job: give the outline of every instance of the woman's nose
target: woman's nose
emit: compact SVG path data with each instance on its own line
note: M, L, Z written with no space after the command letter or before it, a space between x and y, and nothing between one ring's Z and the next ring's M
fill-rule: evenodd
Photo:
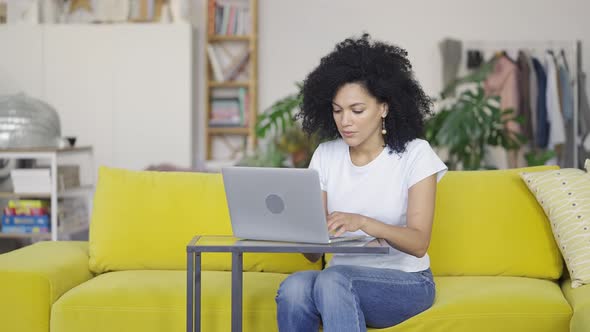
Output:
M352 116L351 112L344 111L342 112L341 123L343 126L350 125L352 120Z

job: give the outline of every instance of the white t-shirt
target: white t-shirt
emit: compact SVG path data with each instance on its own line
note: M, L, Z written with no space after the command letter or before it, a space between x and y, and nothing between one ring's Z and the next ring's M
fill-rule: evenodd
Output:
M336 211L360 214L390 225L405 226L409 188L425 178L436 173L438 182L448 169L425 140L416 139L408 143L405 152L400 154L394 152L390 154L390 148L385 148L374 160L363 166L355 166L351 160L348 146L341 138L320 144L314 153L309 167L318 171L322 190L327 192L327 204L328 214ZM328 265L350 265L397 269L408 272L422 271L430 267L429 255L419 258L392 248L390 255L359 254L335 254ZM346 232L344 236L366 234L360 230L356 232Z

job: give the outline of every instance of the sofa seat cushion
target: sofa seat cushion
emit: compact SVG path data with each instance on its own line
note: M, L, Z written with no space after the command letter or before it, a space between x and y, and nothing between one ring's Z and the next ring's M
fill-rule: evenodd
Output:
M435 277L437 292L435 302L432 308L394 327L378 330L383 332L408 331L452 331L457 332L478 331L553 332L568 331L572 311L557 284L551 281L516 277ZM123 271L103 274L67 292L52 307L51 331L69 332L80 331L96 332L103 331L121 332L182 331L186 330L186 273L182 271ZM275 293L287 274L244 272L244 331L277 331ZM231 321L231 273L220 271L204 271L202 277L202 331L230 331Z
M69 291L56 302L52 309L51 330L63 332L118 332L141 332L186 331L186 271L137 270L131 271L110 272L99 276ZM244 272L244 331L268 331L276 330L276 314L275 293L286 274L251 272ZM222 271L203 271L202 276L202 331L231 331L231 273Z
M509 332L545 331L550 332L569 331L569 323L572 313L569 305L556 282L544 280L518 277L508 277L472 276L470 277L435 277L436 289L436 296L434 306L418 315L394 327L380 330L390 332L399 331L410 332L419 331L440 332L444 331L463 332L475 331L482 332L502 331Z
M570 332L585 332L590 331L590 283L576 288L572 288L571 279L563 279L561 286L562 290L566 298L571 305L574 313L570 325Z

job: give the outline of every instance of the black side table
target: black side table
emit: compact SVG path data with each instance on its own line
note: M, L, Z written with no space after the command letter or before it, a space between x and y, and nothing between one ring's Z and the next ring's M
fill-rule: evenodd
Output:
M309 244L282 242L243 240L230 236L195 236L187 246L187 332L200 331L201 295L201 253L208 252L232 252L232 285L231 306L232 332L242 331L243 253L248 252L281 253L344 253L367 254L389 254L389 247L380 245L378 241L365 242L349 241L330 244Z

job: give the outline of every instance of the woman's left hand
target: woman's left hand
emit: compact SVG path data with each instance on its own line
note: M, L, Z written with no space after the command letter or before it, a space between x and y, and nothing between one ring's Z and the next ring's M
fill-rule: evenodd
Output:
M336 211L328 215L327 219L328 227L328 231L331 232L335 231L334 236L339 236L347 232L353 232L358 230L362 228L366 222L366 218L364 216L357 214L341 212Z

